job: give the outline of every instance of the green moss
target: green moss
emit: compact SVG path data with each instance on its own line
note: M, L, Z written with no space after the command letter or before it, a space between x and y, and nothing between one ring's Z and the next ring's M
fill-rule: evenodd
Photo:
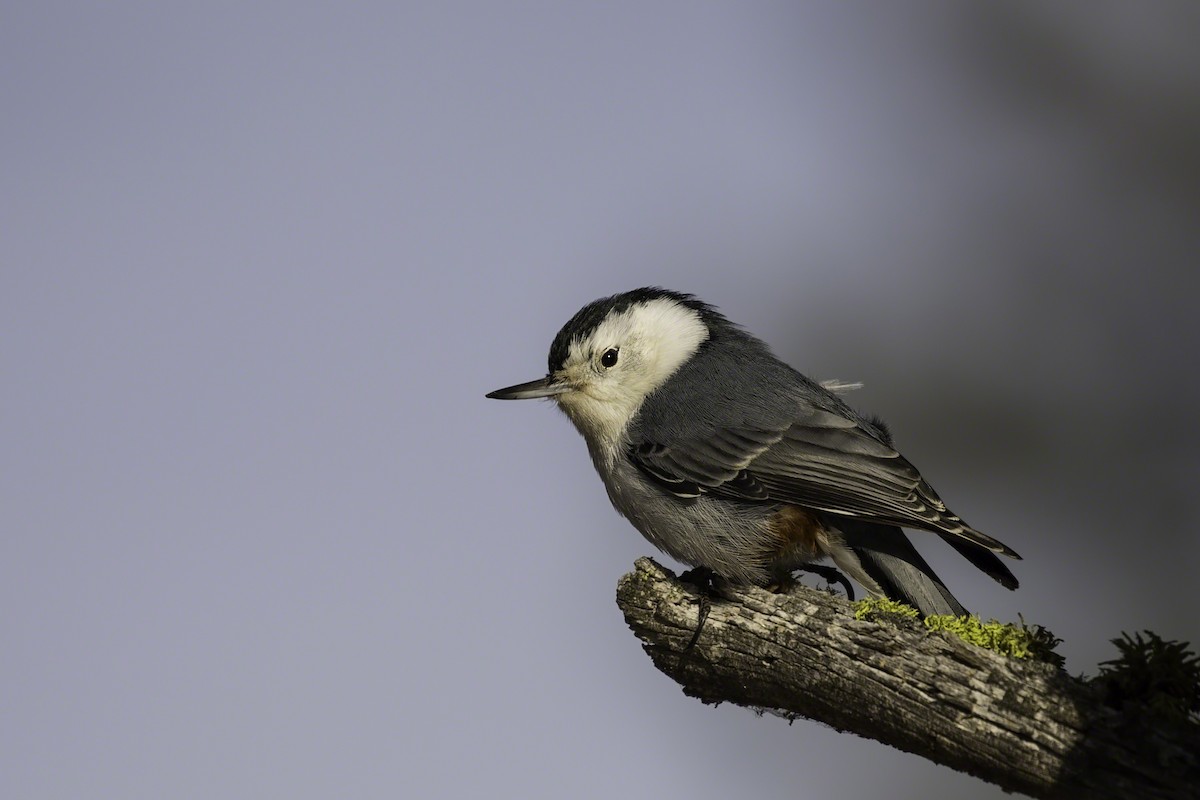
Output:
M1001 623L995 620L983 622L976 616L932 615L923 620L929 630L950 633L974 645L994 650L1009 657L1038 659L1062 668L1065 659L1054 650L1061 641L1045 628L1037 625L1027 625L1023 620L1019 623ZM866 598L853 604L855 619L887 623L895 625L910 624L920 619L918 610L902 603L884 598Z
M996 620L982 621L976 616L935 615L925 618L925 624L930 630L951 633L974 645L994 650L1008 656L1018 658L1026 658L1030 655L1028 636L1018 625L1001 623Z
M1061 641L1046 629L1036 625L1030 626L1024 623L1002 623L994 619L984 622L976 616L933 615L925 619L926 626L931 630L951 633L974 645L993 650L1009 657L1025 659L1033 658L1047 662L1061 668L1064 658L1053 650Z
M855 619L879 622L890 622L894 624L902 620L915 620L919 618L919 612L910 606L890 599L869 597L853 603Z
M1200 659L1186 642L1165 641L1152 631L1145 631L1145 638L1141 633L1112 640L1120 652L1120 658L1100 663L1100 672L1092 681L1104 694L1107 703L1121 710L1147 709L1155 717L1174 724L1197 723L1200 719Z

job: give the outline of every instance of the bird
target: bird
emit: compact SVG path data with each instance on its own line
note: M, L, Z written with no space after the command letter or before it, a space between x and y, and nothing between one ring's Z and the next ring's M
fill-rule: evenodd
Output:
M1019 581L999 557L1021 558L1011 547L975 529L951 511L914 465L896 450L891 431L880 418L859 414L838 395L851 385L812 380L775 356L767 344L694 295L646 286L595 300L577 311L551 341L546 377L489 392L487 398L508 400L550 398L581 434L613 506L653 545L682 564L709 571L730 586L752 585L780 590L794 585L795 573L827 558L873 597L888 598L916 608L923 615L968 613L911 543L903 528L933 532L1000 585L1015 590Z

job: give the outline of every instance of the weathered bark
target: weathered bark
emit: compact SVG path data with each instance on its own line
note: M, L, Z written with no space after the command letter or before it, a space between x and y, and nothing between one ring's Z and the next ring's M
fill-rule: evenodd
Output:
M734 591L734 600L714 599L696 643L688 650L699 620L702 592L649 559L639 559L633 572L620 579L617 602L656 666L705 703L730 702L791 717L804 717L892 745L1013 791L1044 798L1200 798L1200 736L1192 729L1166 731L1106 707L1091 687L1044 663L1007 657L915 624L898 626L855 620L845 598L803 587L782 596L755 588Z

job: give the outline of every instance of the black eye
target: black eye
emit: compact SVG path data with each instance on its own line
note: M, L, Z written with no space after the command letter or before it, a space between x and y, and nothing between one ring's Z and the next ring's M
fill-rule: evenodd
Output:
M611 368L617 363L618 357L618 350L615 348L611 348L604 353L601 358L601 365L606 368Z

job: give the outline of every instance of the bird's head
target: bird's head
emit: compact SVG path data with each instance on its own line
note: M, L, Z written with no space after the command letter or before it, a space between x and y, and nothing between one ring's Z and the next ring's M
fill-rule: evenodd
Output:
M543 378L491 392L486 397L498 399L553 398L591 444L616 444L647 397L656 390L698 351L711 336L710 323L720 317L712 308L692 297L658 288L644 288L596 300L583 307L561 328L550 348L548 374Z

